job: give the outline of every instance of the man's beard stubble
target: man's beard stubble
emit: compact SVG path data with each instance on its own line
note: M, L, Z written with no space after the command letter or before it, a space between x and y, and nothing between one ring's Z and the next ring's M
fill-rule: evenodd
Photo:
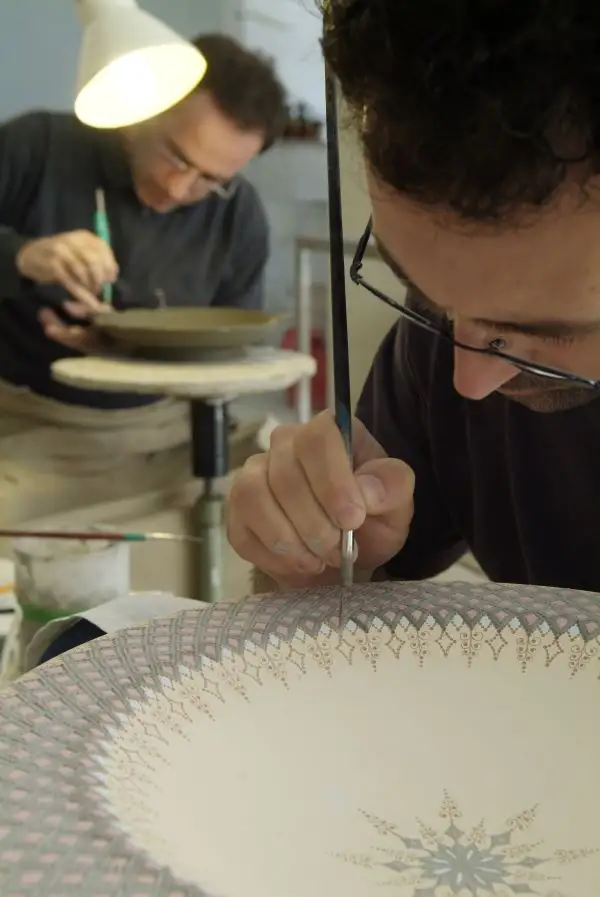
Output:
M512 379L505 387L498 390L501 395L524 406L533 411L541 413L549 413L563 411L582 406L598 398L599 394L596 390L583 387L579 384L566 381L550 380L523 372Z

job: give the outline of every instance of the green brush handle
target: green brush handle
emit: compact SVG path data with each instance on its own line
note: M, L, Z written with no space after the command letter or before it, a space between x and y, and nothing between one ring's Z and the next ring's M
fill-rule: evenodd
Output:
M111 245L111 238L108 220L106 213L98 210L95 215L95 230L97 235L110 247ZM108 283L103 285L102 292L103 300L108 303L112 303L112 284Z

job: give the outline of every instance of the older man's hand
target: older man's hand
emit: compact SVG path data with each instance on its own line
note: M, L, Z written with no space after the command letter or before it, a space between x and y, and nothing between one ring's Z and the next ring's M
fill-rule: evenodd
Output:
M37 315L46 336L70 349L87 354L103 354L112 353L110 344L99 330L92 326L87 326L67 324L50 308L42 308Z

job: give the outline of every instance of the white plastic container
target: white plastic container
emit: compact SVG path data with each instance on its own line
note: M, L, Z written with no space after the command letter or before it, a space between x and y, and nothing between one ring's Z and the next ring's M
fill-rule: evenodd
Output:
M21 648L23 653L31 639L40 628L50 622L99 605L128 594L130 590L130 553L128 543L90 540L79 541L33 538L23 538L14 541L16 593L23 615L21 631ZM102 527L92 527L92 531L101 532ZM75 527L60 527L67 530Z
M21 620L21 611L18 604L15 592L15 566L12 560L0 558L0 608L2 612L0 616L0 684L4 684L14 678L19 673L19 635Z

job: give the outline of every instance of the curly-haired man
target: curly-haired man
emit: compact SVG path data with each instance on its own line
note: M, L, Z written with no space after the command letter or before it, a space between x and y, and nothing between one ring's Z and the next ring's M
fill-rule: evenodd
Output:
M356 567L360 577L423 578L438 574L470 548L490 579L600 590L600 400L600 4L577 0L329 0L324 52L354 117L363 144L372 213L372 233L383 259L409 291L398 322L381 345L359 405L352 472L331 416L322 414L307 425L276 430L269 453L251 459L233 487L229 509L229 535L234 548L282 587L332 582L338 574L340 529L356 529L359 548ZM353 268L353 278L364 286L364 302L375 301L360 269L361 245Z

